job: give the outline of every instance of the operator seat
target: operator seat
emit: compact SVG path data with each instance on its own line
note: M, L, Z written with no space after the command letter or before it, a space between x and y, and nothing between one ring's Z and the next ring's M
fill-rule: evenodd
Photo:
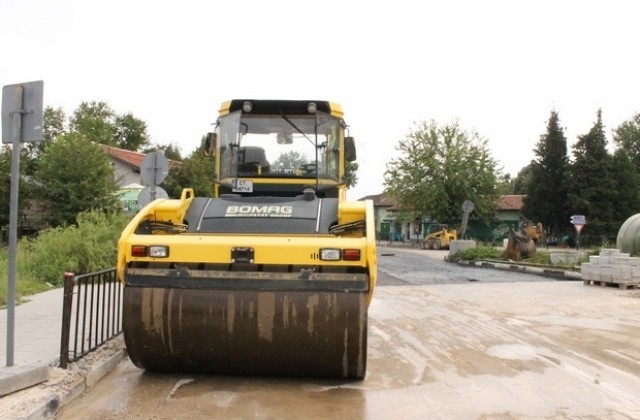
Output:
M239 148L238 161L238 174L249 175L259 174L259 169L261 174L267 174L270 170L270 165L266 158L266 154L263 148L256 146L244 146Z

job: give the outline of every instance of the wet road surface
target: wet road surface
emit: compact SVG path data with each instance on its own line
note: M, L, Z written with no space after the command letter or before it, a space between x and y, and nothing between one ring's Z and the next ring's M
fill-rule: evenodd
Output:
M425 251L382 250L379 260L380 282L369 310L368 374L363 381L267 378L147 373L135 367L127 360L81 397L61 409L58 419L198 419L202 418L313 419L337 418L352 419L561 419L577 418L640 419L640 291L584 285L576 281L557 281L524 274L464 267L442 262L439 254L426 257Z

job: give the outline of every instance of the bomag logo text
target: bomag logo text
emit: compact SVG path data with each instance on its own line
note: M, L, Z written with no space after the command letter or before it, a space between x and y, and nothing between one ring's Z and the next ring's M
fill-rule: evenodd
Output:
M234 206L228 206L226 210L225 217L280 217L284 218L292 216L293 208L292 206L283 206L267 205L263 206L249 205Z

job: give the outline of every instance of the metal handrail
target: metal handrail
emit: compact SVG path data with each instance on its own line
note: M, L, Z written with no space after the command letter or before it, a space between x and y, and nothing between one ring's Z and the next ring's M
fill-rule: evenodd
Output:
M60 355L60 367L66 369L69 363L77 360L94 350L122 332L122 297L123 289L117 278L115 267L105 270L76 276L74 273L64 273L64 290Z

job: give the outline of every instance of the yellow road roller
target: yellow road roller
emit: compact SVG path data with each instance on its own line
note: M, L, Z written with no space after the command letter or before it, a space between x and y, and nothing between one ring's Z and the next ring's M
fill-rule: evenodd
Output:
M141 209L123 231L118 244L117 273L124 286L123 327L127 353L135 365L146 370L240 375L325 377L362 379L365 375L367 358L367 313L376 282L377 266L373 204L370 200L347 202L345 167L356 159L355 145L338 104L326 101L236 99L222 103L213 132L207 134L203 152L212 157L213 192L211 197L196 197L192 189L183 190L180 198L158 198Z

